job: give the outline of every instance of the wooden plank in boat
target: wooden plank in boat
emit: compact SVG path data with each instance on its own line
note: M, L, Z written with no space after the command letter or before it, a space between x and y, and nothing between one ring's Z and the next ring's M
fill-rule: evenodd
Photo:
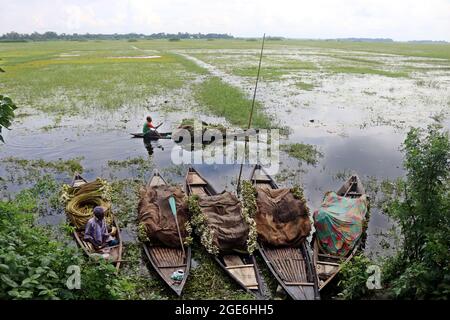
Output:
M76 181L73 183L73 187L77 188L78 187L86 183L87 182L80 180L82 181Z
M206 193L203 187L201 187L191 186L192 193L195 195L206 195Z
M252 268L255 266L252 264L247 264L243 265L240 265L226 266L226 269L230 270L234 269L243 268Z
M194 173L189 173L187 179L188 184L193 185L207 185L207 182L204 180L198 175Z
M242 265L244 264L241 258L237 255L224 255L222 258L226 266Z
M258 182L266 182L264 181L270 182L271 180L270 178L265 175L261 174L260 175L259 173L254 175L253 179Z
M316 267L319 277L328 277L336 273L339 268L338 266L333 266L321 264L319 261Z
M152 178L150 185L151 187L154 186L165 185L165 181L159 176L154 176L156 177Z
M290 285L303 286L314 286L314 283L308 282L285 282L286 285Z
M340 265L337 263L323 261L319 261L318 263L323 265L338 266Z
M227 267L227 270L233 275L246 287L258 287L258 283L256 277L255 268L254 270L254 265L248 265L246 266L238 267L238 266L230 268L231 267Z

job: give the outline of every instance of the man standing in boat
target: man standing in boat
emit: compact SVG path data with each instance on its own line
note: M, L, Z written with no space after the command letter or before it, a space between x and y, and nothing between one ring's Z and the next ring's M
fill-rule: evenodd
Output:
M151 116L147 116L146 121L143 126L143 131L144 137L148 135L151 135L160 136L159 134L156 130L159 126L156 127L153 125Z
M92 243L95 249L98 250L106 246L114 246L118 244L118 240L113 237L108 231L108 230L105 218L104 220L105 212L104 208L100 206L96 206L94 209L94 216L87 222L85 231L84 240Z

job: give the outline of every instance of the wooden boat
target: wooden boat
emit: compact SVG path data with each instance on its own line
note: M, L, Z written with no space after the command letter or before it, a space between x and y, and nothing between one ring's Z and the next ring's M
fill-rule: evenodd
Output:
M132 136L132 138L144 138L150 140L169 139L171 139L172 132L159 132L159 135L158 135L152 131L150 131L146 134L142 133L143 132L137 133L130 133Z
M112 262L115 266L118 272L122 261L123 244L122 240L119 226L115 217L113 219L112 227L116 227L116 232L115 236L119 243L118 245L107 247L109 256L108 260ZM96 254L101 255L105 253L95 251L91 243L83 240L84 238L84 230L74 230L73 234L77 244L84 252L87 256L92 257L96 255ZM75 174L71 185L73 188L77 188L88 182L79 174Z
M331 282L341 269L344 262L350 261L356 253L361 243L361 238L356 242L352 251L346 257L337 256L328 254L322 250L318 239L314 236L314 245L313 256L316 267L319 284L319 290L322 290L325 286ZM338 196L357 198L365 194L365 189L357 175L352 175L336 192Z
M153 268L164 282L179 296L180 296L185 285L190 272L191 262L191 248L185 246L186 256L183 256L183 250L180 248L172 248L161 246L152 246L148 243L143 243L144 251ZM162 177L156 170L154 174L147 184L148 187L167 185L166 181ZM171 275L178 270L182 270L184 273L183 281L176 281L171 279Z
M214 257L216 262L225 272L229 276L243 289L259 298L263 297L262 290L262 284L260 275L255 258L253 255L243 253L223 254L220 253ZM186 193L189 195L216 195L217 193L213 187L209 184L207 180L200 175L201 174L191 167L188 170L186 177Z
M258 241L258 248L260 253L268 267L281 286L293 300L313 300L320 299L319 291L315 269L309 248L309 244L305 241L300 248L281 247L270 247ZM254 186L263 188L278 189L278 187L274 180L265 171L258 163L254 167L251 173L250 180Z

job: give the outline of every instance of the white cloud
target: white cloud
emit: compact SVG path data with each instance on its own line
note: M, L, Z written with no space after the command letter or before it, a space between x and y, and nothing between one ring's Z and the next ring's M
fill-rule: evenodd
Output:
M358 0L313 0L309 1L289 0L220 0L124 0L55 0L2 0L2 17L0 21L0 34L14 30L20 32L45 31L49 30L69 33L116 33L136 32L143 33L166 32L207 32L230 33L236 36L258 36L263 33L290 37L307 38L362 37L389 37L398 40L426 39L439 40L450 40L450 0Z

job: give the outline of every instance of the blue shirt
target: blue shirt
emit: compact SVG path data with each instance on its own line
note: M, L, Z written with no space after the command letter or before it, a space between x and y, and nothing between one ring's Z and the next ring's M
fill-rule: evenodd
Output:
M89 241L95 245L95 246L99 246L104 244L114 239L108 232L106 223L104 218L100 221L95 217L93 217L87 222L85 230L84 240Z

